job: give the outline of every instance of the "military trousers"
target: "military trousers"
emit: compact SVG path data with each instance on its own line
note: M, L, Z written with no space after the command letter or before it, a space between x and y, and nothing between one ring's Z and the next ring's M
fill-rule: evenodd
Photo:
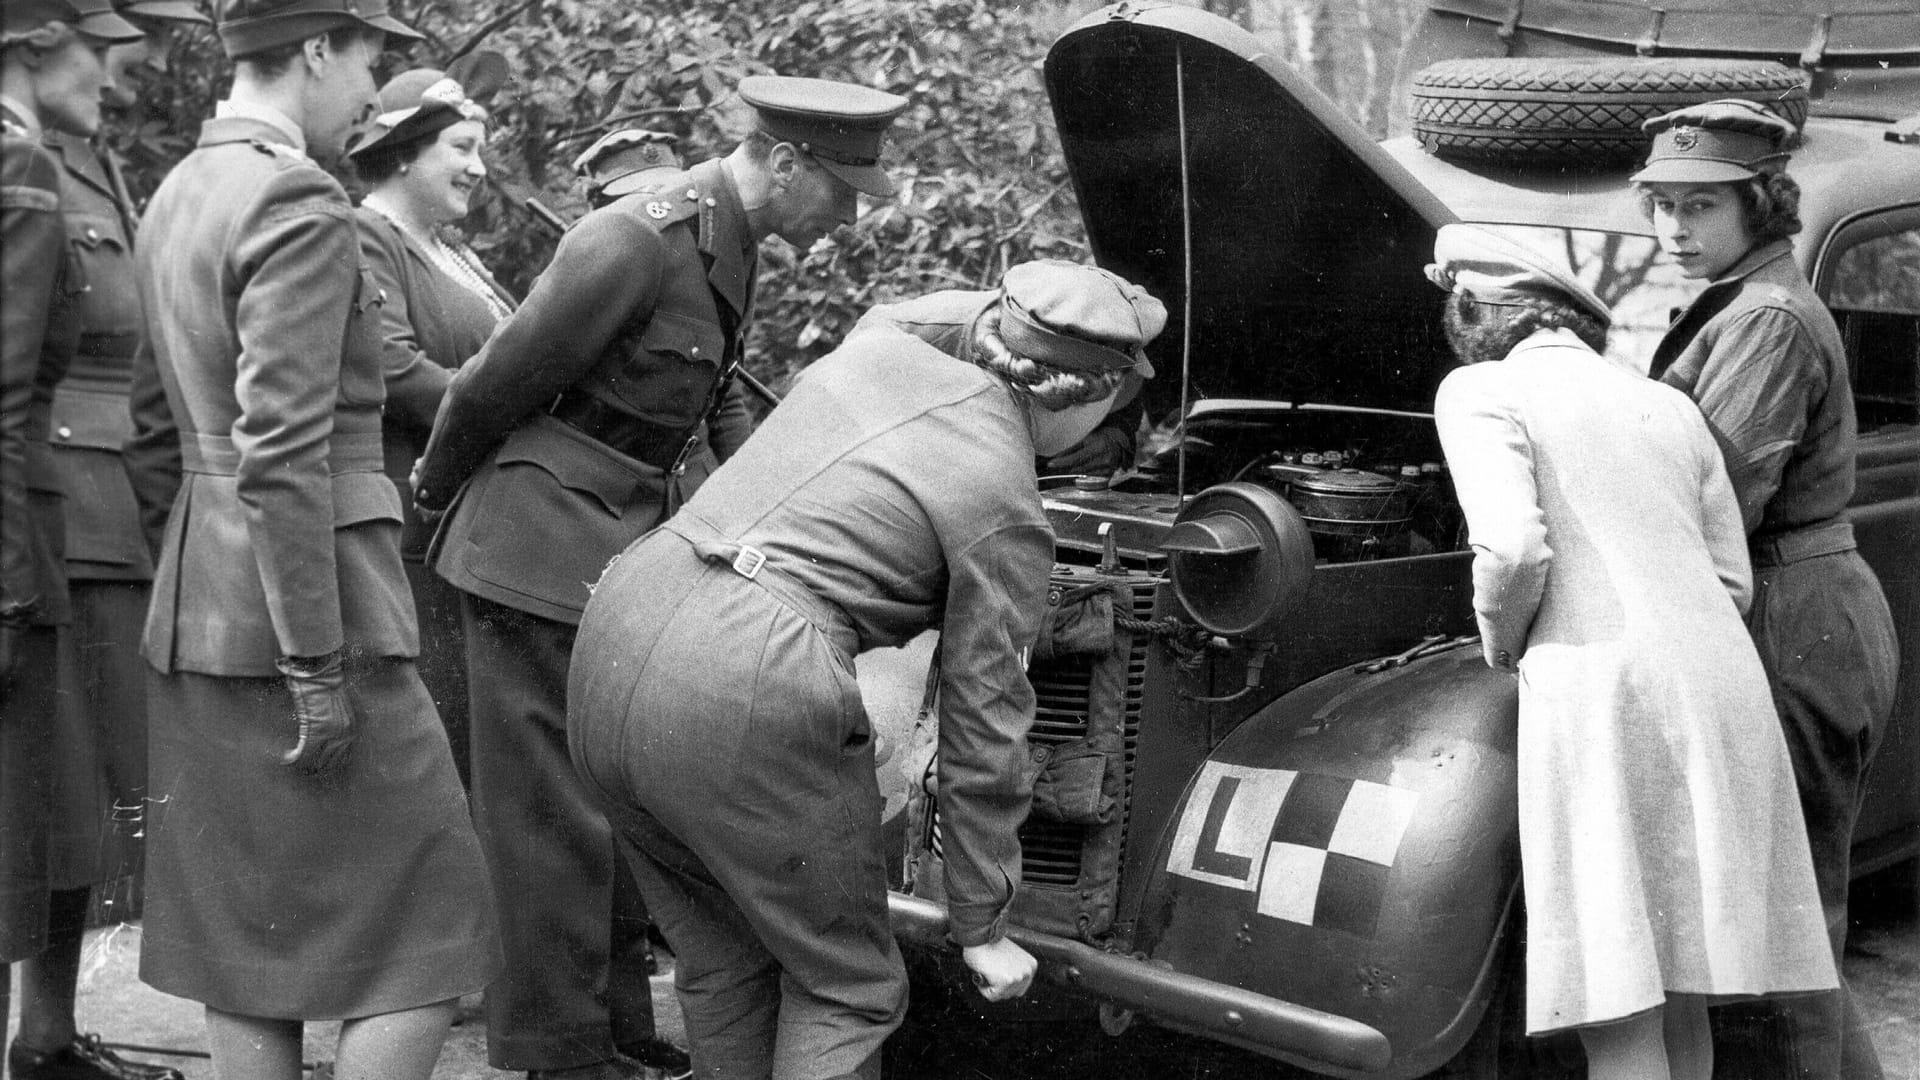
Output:
M708 563L668 525L627 550L602 579L585 613L571 681L573 753L635 854L634 867L650 910L676 955L676 977L696 1073L705 1080L823 1080L842 1077L878 1078L880 1047L905 1017L907 976L887 917L885 857L871 733L851 664L852 630L789 578L780 593L770 590L771 566L750 581L722 561Z
M1899 655L1891 613L1876 577L1856 551L1845 551L1774 566L1755 560L1755 600L1747 618L1771 685L1795 775L1829 938L1837 967L1845 954L1852 835L1863 795L1867 770L1890 717L1895 694ZM1864 1021L1843 977L1838 991L1725 1006L1715 1010L1715 1076L1721 1080L1880 1080L1883 1074Z
M622 865L606 815L574 769L567 747L565 690L575 628L462 593L470 688L472 797L475 820L498 906L505 968L486 993L488 1052L493 1067L514 1070L569 1068L607 1060L617 1047L641 1043L655 1035L646 941L647 914L631 875Z

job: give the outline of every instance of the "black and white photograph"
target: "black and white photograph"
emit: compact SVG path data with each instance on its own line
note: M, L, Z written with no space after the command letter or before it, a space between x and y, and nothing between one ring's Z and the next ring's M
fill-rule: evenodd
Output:
M0 0L0 1079L57 1080L1920 1080L1920 7L1877 0Z

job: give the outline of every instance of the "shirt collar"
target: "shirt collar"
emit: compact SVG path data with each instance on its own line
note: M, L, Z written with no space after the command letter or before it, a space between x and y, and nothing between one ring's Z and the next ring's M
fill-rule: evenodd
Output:
M267 125L286 138L290 145L304 153L307 148L307 142L299 125L281 111L268 105L258 103L223 100L216 103L216 118L230 118L249 119Z
M1719 285L1743 279L1761 268L1781 258L1791 256L1792 243L1785 239L1778 239L1758 246L1751 250L1721 275L1715 278L1710 284Z
M0 94L0 108L4 108L16 122L27 129L29 135L36 140L42 138L44 131L35 114L12 96Z

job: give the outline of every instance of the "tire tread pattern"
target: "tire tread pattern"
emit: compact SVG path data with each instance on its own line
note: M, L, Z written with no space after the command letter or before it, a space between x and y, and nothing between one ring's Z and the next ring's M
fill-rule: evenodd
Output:
M1639 128L1645 120L1677 108L1722 98L1742 98L1768 105L1797 127L1804 123L1807 109L1806 79L1800 71L1775 62L1745 60L1484 58L1440 61L1415 74L1411 89L1414 134L1426 150L1448 160L1512 166L1564 165L1617 166L1645 156L1651 141Z

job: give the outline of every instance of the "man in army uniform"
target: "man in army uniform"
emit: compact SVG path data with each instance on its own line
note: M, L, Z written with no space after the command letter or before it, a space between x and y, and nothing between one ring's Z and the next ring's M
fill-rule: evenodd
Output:
M638 900L603 813L576 774L567 747L565 683L580 611L607 561L677 508L710 469L706 446L722 462L746 439L750 423L734 379L750 310L759 241L775 234L802 249L855 217L858 193L884 198L894 189L877 162L884 131L908 102L877 90L820 80L762 76L741 80L739 95L754 109L756 129L730 154L663 177L588 214L569 231L524 304L454 377L417 475L415 497L424 513L449 512L437 540L437 570L464 592L471 685L475 809L502 913L508 970L488 993L489 1054L494 1067L587 1077L634 1076L620 1050L683 1073L686 1059L655 1039L642 942L636 938Z

